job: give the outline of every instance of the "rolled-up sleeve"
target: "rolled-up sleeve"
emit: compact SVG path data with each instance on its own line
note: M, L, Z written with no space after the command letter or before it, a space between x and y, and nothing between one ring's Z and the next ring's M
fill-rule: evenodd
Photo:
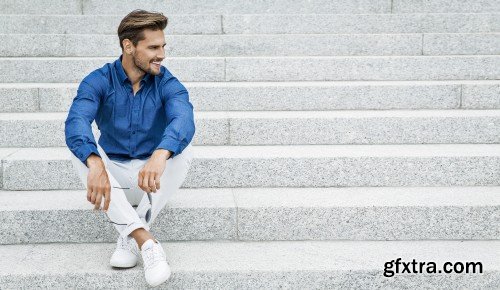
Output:
M171 77L161 85L161 97L163 101L167 122L161 141L156 149L165 149L172 152L171 158L181 153L191 141L195 132L195 128L193 106L189 100L189 95L186 89L175 77Z
M87 166L86 159L93 153L101 157L97 149L97 145L93 135L91 125L95 118L100 104L100 93L96 88L99 84L99 82L93 81L89 74L80 84L75 98L74 98L65 123L65 138L67 146L74 155Z

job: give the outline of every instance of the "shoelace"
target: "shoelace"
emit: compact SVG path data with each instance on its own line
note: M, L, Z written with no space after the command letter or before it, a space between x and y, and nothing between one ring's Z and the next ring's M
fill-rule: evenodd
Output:
M144 262L144 268L147 269L155 266L159 261L163 261L166 260L166 257L159 247L154 246L152 247L144 250L144 254L143 256L145 257Z
M118 247L125 250L130 250L130 249L127 238L120 237L118 241Z
M123 238L121 236L118 242L118 248L120 248L124 250L130 251L136 255L138 255L138 252L136 248L135 247L135 240L131 239L129 240L127 237Z
M137 256L141 255L139 253L139 249L137 244L135 240L133 239L132 238L129 242L130 249L132 252L133 253Z

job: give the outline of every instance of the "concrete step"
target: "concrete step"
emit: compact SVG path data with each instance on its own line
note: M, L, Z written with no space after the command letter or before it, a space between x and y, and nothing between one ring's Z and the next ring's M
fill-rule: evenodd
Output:
M161 242L172 270L172 278L160 287L171 289L258 289L266 288L309 289L331 289L344 288L367 289L390 288L396 289L411 288L438 288L495 289L500 285L500 241L285 241L263 242L165 242ZM55 244L9 245L0 247L0 256L4 262L0 264L0 283L7 288L97 288L101 289L120 288L147 289L141 260L135 268L117 270L108 265L116 245L111 243L90 244ZM437 271L453 269L454 264L457 272L448 273ZM436 272L432 271L432 262Z
M243 1L216 0L207 2L193 0L175 1L152 0L140 2L129 0L120 1L112 0L97 1L93 0L72 0L68 1L60 0L53 0L47 3L42 0L25 1L3 0L0 7L3 14L104 14L108 15L113 14L125 15L136 8L161 12L167 15L172 14L206 14L257 13L371 13L391 13L391 1L365 0L361 2L318 0L311 0L301 3L285 0L247 2ZM472 5L460 5L468 7Z
M76 58L72 57L44 57L40 58L34 57L32 58L0 58L0 66L10 73L5 75L0 75L0 82L39 82L43 83L50 82L58 83L63 82L79 82L91 72L103 66L107 63L112 63L119 57L107 58L96 58L90 57L86 58L80 57ZM224 58L204 58L192 57L190 58L166 58L162 64L166 66L181 81L224 81ZM26 71L33 72L28 74Z
M197 111L214 111L311 110L317 111L328 110L357 110L420 109L500 109L500 80L462 81L372 81L352 82L348 81L318 82L183 82L189 92L191 102ZM0 88L0 112L67 112L77 91L78 83L1 83Z
M263 145L348 144L415 144L438 143L500 143L500 110L397 110L371 111L361 110L359 111L295 111L199 112L195 111L196 134L193 139L193 145ZM0 147L66 147L64 130L67 113L0 113Z
M399 14L327 14L323 12L319 14L262 14L257 14L168 14L169 22L165 30L165 35L180 34L299 34L307 33L326 34L375 33L465 33L498 32L500 25L500 13L411 13ZM116 35L116 30L120 22L127 13L111 15L0 15L0 34L109 34ZM119 1L115 5L122 5Z
M180 189L153 223L152 230L157 238L163 240L329 240L336 239L359 240L500 239L500 231L497 225L500 211L500 187L363 187L341 188L256 188ZM0 191L0 218L4 221L0 226L0 244L72 242L116 242L116 233L113 225L109 223L105 213L92 211L94 206L86 198L86 191Z
M493 0L464 0L460 1L450 0L428 0L424 1L402 0L392 0L392 13L442 13L465 12L473 13L490 12L500 12L500 2Z
M300 34L278 35L223 35L167 35L165 51L169 57L214 56L315 56L355 55L422 55L422 34ZM1 37L4 43L0 49L0 56L41 56L116 56L122 54L116 35L70 34L2 34ZM494 54L496 48L493 43L500 38L500 33L496 38L488 34L475 34L478 41L475 45L461 45L468 51L473 50L482 54ZM434 46L439 45L439 39L436 39ZM454 51L460 52L460 48L453 47ZM430 50L440 50L430 46ZM458 41L464 38L454 37Z
M423 50L422 54L427 55L444 55L465 54L469 55L480 54L487 54L500 55L500 33L494 33L474 34L470 34L423 34L423 45L422 43Z
M439 0L417 1L405 0L383 1L372 0L356 1L339 1L317 0L298 3L294 1L280 0L276 1L260 1L256 2L219 0L201 3L195 0L171 1L152 0L138 3L131 0L120 1L112 0L53 0L49 2L41 0L3 0L0 7L3 14L121 14L125 15L134 9L138 8L157 11L167 14L188 14L195 13L224 14L243 13L247 14L266 13L307 13L316 14L331 13L354 14L371 13L440 13L463 12L473 13L492 12L500 12L500 4L493 0L464 0L460 1L450 0Z
M104 15L100 16L90 15L50 15L35 13L38 15L26 15L23 13L19 15L0 15L0 33L3 34L111 34L116 36L116 42L119 47L119 41L117 35L117 29L121 21L126 14L120 15ZM207 14L185 14L183 15L168 15L169 23L164 31L166 35L175 34L222 34L221 15Z
M244 56L305 56L408 55L478 55L491 55L500 54L500 33L434 34L302 34L268 35L167 35L165 50L170 57L182 57L203 56L207 57ZM76 57L81 56L114 56L122 54L115 35L71 34L2 34L3 45L0 49L0 56L6 57L35 56L39 57L66 56Z
M0 191L0 215L6 222L0 228L5 231L0 236L0 244L62 242L116 242L117 236L115 228L103 211L93 211L94 205L87 201L87 191L67 191ZM151 229L160 239L175 240L237 240L236 208L233 194L231 189L181 189L172 197L167 206L156 219Z
M255 187L321 187L356 186L500 186L500 144L420 144L418 145L282 145L260 146L194 146L194 159L183 186L187 188ZM71 163L69 149L65 147L51 147L49 148L0 148L3 170L3 190L34 190L85 189Z
M350 57L268 57L226 58L225 81L283 81L328 80L441 80L464 79L500 79L500 56L390 56L380 57L372 56Z
M302 15L286 14L267 15L263 14L234 14L222 16L223 30L225 34L277 34L300 33L361 33L463 33L498 32L500 25L499 13L416 13L414 14L306 14Z
M163 63L180 81L310 81L349 80L449 80L464 79L469 80L500 79L500 55L457 56L348 56L326 57L218 57L179 57L165 59ZM54 82L79 82L92 71L116 60L116 58L84 58L78 57L56 58L45 57L41 58L6 58L0 58L0 64L9 74L0 75L0 82L12 83L27 82L47 83ZM29 74L25 71L35 72Z

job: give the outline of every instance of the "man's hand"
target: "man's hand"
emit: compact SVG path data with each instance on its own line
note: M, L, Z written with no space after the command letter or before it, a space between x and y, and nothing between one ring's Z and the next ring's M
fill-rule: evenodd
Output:
M163 149L156 149L153 153L148 161L143 168L139 171L138 180L138 185L140 188L148 193L155 192L160 188L160 178L164 171L166 166L166 160L170 157L171 153L170 151Z
M99 210L101 203L103 195L105 199L103 210L105 212L108 210L110 202L110 194L111 188L108 176L101 158L94 154L90 154L92 155L87 159L87 163L89 167L89 173L87 179L87 200L93 204L95 204L94 210Z

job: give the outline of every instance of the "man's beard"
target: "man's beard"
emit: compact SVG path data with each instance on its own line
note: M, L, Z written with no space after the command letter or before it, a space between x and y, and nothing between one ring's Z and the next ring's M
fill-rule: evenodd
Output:
M132 57L134 65L140 70L146 74L150 74L155 75L155 73L152 69L150 63L147 64L145 69L144 65L143 67L141 60L140 62L138 58L137 59L134 53L132 56ZM146 67L150 66L149 67L149 68Z

